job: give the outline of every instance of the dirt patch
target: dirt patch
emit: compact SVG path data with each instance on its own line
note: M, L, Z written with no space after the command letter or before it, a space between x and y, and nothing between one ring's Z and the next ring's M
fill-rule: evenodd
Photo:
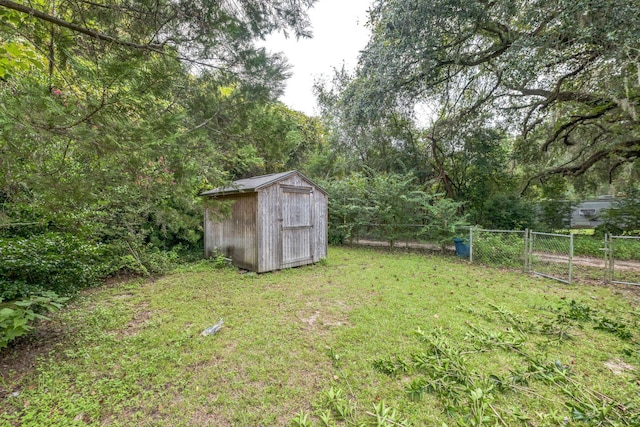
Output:
M335 301L330 303L323 303L321 308L311 311L307 311L298 314L298 317L302 323L306 325L307 329L327 328L336 327L349 326L351 325L348 319L348 313L350 312L351 308L342 301Z
M48 356L57 344L67 341L71 333L67 328L59 326L55 321L41 321L36 324L36 328L31 334L18 338L10 343L7 348L0 350L0 399L5 399L8 395L21 391L13 389L13 385L21 382L23 378L33 370L39 359Z
M144 302L137 306L134 313L133 317L125 327L122 331L118 332L124 336L130 336L137 335L140 331L146 327L153 315L153 311L149 310L149 302Z
M118 295L111 297L115 300L125 300L130 298L134 296L135 295L130 293L126 293L124 294Z
M320 315L320 313L319 311L315 311L309 318L302 318L301 321L311 327L316 323L316 321Z
M628 364L620 359L613 359L604 363L604 366L610 370L616 375L620 375L628 371L634 371L637 369L632 365Z
M191 425L204 426L208 426L231 427L233 424L227 419L221 415L214 412L208 412L204 410L198 410L192 415L191 420Z

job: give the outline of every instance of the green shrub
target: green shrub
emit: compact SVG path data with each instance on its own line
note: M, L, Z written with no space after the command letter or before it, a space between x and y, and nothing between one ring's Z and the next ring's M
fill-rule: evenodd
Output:
M28 298L6 303L2 303L2 299L0 297L0 349L7 347L8 343L14 339L27 333L33 330L32 322L37 319L48 319L40 313L46 311L50 312L60 308L67 298L60 297L53 292L44 292L40 295L35 295Z
M386 240L392 248L397 241L420 238L445 246L451 244L457 227L466 223L466 218L460 214L462 203L447 198L440 194L428 194L412 175L384 174L368 177L357 174L353 174L339 181L326 181L321 184L329 192L329 225L328 238L330 244L343 244L360 237L378 240Z
M563 229L570 228L571 224L572 204L570 201L560 200L543 200L538 203L537 216L538 227L539 227L544 231L550 231L558 229Z
M474 261L491 265L495 265L513 267L522 267L524 260L524 242L521 234L514 234L510 233L506 234L495 234L494 233L474 233L473 242L473 257Z
M175 268L180 258L178 253L182 249L179 245L174 247L171 251L164 251L149 243L144 243L139 239L124 239L111 242L106 249L109 256L105 258L105 262L108 262L108 268L105 269L110 272L123 271L139 275L151 275L167 273Z
M574 255L579 256L585 256L602 258L605 255L602 249L604 244L602 238L592 236L576 235L574 233Z
M516 195L504 194L498 194L490 197L486 200L482 208L482 212L476 214L475 222L488 229L521 230L534 227L536 220L536 215L535 206L528 201Z
M94 284L102 277L110 273L108 264L103 261L106 257L106 246L88 243L68 233L47 233L40 235L29 237L0 238L0 257L3 261L0 265L0 298L4 300L13 300L48 291L52 291L60 295L69 295L80 289Z
M618 235L636 230L640 230L640 187L631 184L625 190L624 197L616 200L609 209L602 214L602 218L605 223L599 227L600 230Z

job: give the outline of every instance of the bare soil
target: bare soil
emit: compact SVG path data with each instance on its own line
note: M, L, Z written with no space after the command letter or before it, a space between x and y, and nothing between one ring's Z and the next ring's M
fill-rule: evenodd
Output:
M12 389L12 384L19 383L23 377L30 373L36 365L39 358L46 356L53 350L56 344L65 342L73 332L59 326L53 321L40 321L33 332L29 334L18 338L10 343L8 348L0 350L0 399L4 399L12 393L18 393L21 391Z
M75 331L55 320L56 313L48 314L51 319L38 321L35 325L35 330L31 333L18 338L11 342L7 348L0 350L0 399L4 399L12 393L19 393L21 390L14 390L12 384L19 384L22 378L32 372L37 363L38 359L48 356L55 347L62 345L71 341ZM132 279L137 276L125 274L104 279L102 288L116 286L121 283ZM95 292L97 288L92 288L82 291L86 293Z

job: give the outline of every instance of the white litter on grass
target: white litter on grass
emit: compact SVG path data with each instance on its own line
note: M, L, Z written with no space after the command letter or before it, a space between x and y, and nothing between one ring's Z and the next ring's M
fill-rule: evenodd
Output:
M204 330L201 334L203 336L213 335L214 334L220 330L223 324L223 320L221 318L220 321L214 325Z

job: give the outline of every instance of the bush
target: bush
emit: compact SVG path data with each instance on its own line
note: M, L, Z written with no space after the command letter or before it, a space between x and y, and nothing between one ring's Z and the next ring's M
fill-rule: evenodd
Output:
M562 200L544 200L538 203L538 226L547 231L570 228L571 224L571 216L573 207L571 202Z
M343 244L355 238L362 237L387 240L392 248L397 240L414 239L418 236L445 246L450 244L455 234L455 228L465 223L465 217L458 214L463 204L446 198L441 194L428 194L422 189L422 185L418 184L413 176L402 176L395 174L383 174L372 177L366 177L356 174L339 181L328 181L322 184L329 194L329 244Z
M536 213L533 204L520 197L513 195L498 194L491 197L485 201L482 211L476 219L477 223L488 229L521 230L534 227L536 220Z
M40 294L46 291L52 291L60 295L71 295L79 289L95 284L101 278L110 273L108 264L103 261L106 257L106 246L88 243L70 234L64 233L48 233L30 237L0 238L0 257L3 261L0 265L0 300L12 300L27 297L32 294Z
M603 213L602 218L605 223L598 227L598 232L606 232L619 235L624 234L633 234L633 230L640 230L640 189L630 185L626 190L625 197L615 201L612 206Z
M473 242L473 256L474 262L479 262L491 265L496 265L504 267L522 267L524 260L524 242L521 234L507 233L496 233L482 232L480 233L474 233Z
M596 236L592 236L578 235L574 234L574 255L579 256L585 256L601 258L604 256L604 252L602 250L604 243L602 238Z
M372 208L368 206L368 178L357 174L354 174L344 179L326 181L319 183L325 188L329 194L328 214L329 218L328 239L330 244L344 244L357 237L360 230L372 221Z
M131 238L129 239L123 239L111 242L106 249L109 256L104 261L108 263L107 271L111 272L123 271L144 276L167 273L175 268L180 258L178 253L181 249L180 245L175 246L171 251L164 251L149 243L145 243L140 239Z
M60 297L53 292L45 292L40 295L35 295L28 298L8 303L3 303L0 297L0 349L7 347L8 343L14 339L31 331L33 327L30 323L37 319L48 319L40 313L44 311L53 311L60 308L67 298Z

